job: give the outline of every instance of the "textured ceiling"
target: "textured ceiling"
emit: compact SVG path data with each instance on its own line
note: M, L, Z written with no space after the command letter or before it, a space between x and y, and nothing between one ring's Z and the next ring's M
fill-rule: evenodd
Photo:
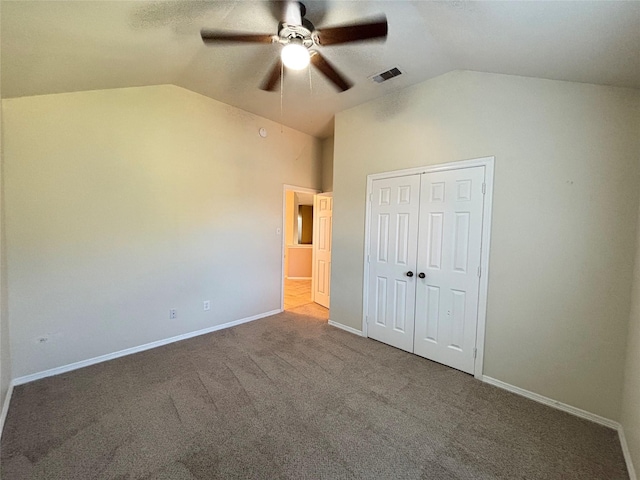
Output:
M313 70L286 75L282 94L264 92L257 88L277 57L279 45L233 45L205 46L198 35L201 28L276 34L273 3L249 1L20 1L1 2L2 36L2 96L9 97L158 84L175 84L316 136L329 135L334 113L457 68L599 84L640 88L640 2L575 1L569 2L508 2L346 1L328 0L306 1L308 18L319 28L353 22L385 12L390 26L387 42L322 47L322 53L356 84L350 91L339 93ZM375 84L367 77L396 65L406 73L383 84Z

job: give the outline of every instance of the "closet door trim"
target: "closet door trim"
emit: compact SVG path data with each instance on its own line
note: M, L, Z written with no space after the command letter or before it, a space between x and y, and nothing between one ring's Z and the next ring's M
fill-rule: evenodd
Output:
M371 211L371 198L374 180L403 176L482 166L485 166L485 192L483 210L483 223L481 241L481 264L478 309L478 320L476 336L476 356L474 370L474 377L482 380L484 357L485 334L488 287L491 227L493 189L494 179L494 170L495 156L479 158L393 171L367 175L365 230L364 264L363 281L363 309L362 328L363 336L368 337L367 321L368 311L368 299Z

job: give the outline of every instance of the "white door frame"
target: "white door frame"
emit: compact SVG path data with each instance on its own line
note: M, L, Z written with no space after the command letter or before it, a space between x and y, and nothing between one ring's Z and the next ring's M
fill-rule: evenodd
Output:
M291 191L303 193L317 194L322 192L320 190L306 187L294 186L296 185L283 184L282 216L281 227L281 293L280 297L281 297L280 311L284 311L284 284L285 262L285 258L286 240L285 236L286 220L286 195L287 191Z
M478 318L476 337L476 347L477 351L474 368L474 377L482 380L484 354L489 266L490 240L495 157L492 156L426 166L367 175L365 234L363 293L363 304L362 335L368 337L367 321L368 307L368 293L370 233L371 197L374 180L403 176L482 166L485 166L485 192L483 210L483 224L481 242L481 273L479 285Z

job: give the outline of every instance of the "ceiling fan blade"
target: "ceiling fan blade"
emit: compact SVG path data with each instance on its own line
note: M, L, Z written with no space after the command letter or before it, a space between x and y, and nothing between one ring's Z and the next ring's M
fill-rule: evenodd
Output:
M382 17L376 21L348 25L337 27L326 28L318 30L317 35L319 45L334 45L380 38L386 38L388 31L388 26L386 17Z
M310 60L313 65L322 73L340 90L345 91L352 87L352 83L343 76L318 52L313 52Z
M235 33L206 30L201 30L201 34L202 40L206 43L228 43L232 42L253 43L272 43L275 35L263 34L255 34Z
M282 63L281 59L279 57L277 61L270 72L261 85L260 88L265 91L274 91L278 84L281 79L281 74L283 70Z

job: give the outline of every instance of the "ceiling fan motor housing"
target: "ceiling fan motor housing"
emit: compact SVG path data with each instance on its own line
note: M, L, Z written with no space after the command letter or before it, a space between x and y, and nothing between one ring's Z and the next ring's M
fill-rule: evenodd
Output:
M283 22L280 22L278 28L278 42L284 44L289 43L291 39L296 38L300 39L305 47L308 48L312 47L315 43L311 33L315 31L314 25L308 19L303 19L302 25L294 25Z

